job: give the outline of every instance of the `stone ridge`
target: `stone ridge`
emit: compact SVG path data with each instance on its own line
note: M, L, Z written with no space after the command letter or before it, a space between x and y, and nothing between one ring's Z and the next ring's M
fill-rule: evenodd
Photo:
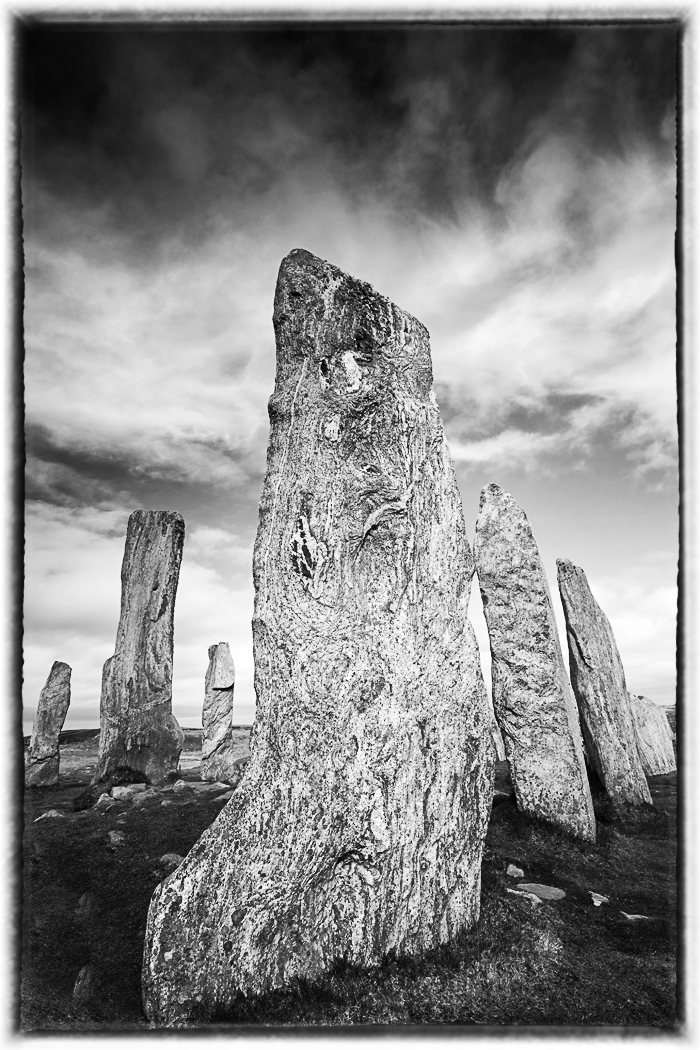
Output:
M358 967L376 965L389 952L417 955L472 927L478 917L482 850L493 797L493 743L476 639L466 614L473 569L457 486L432 388L427 330L372 289L307 253L294 252L282 262L275 296L276 382L270 405L271 432L254 555L255 608L253 629L257 710L246 774L226 807L170 878L156 890L149 911L143 970L144 1007L154 1025L173 1026L221 1015L241 992L254 995L299 979L316 980L341 958Z
M495 483L482 488L474 547L474 556L491 648L493 709L503 737L518 807L530 816L552 823L565 832L588 842L595 841L595 818L585 766L578 714L564 665L546 577L528 519L512 496Z
M567 559L557 559L558 582L566 622L571 682L578 705L585 742L589 759L602 781L614 807L622 816L628 807L653 804L638 751L635 731L623 667L610 623L592 593L584 571Z

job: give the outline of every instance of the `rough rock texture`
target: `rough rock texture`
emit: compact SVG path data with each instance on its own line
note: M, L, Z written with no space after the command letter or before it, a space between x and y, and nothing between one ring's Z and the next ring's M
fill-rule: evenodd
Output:
M340 957L357 966L375 964L389 951L416 955L475 923L479 912L481 855L493 790L493 751L486 695L467 606L473 568L455 478L433 393L428 334L422 325L362 283L304 251L294 251L281 264L275 299L278 374L270 405L271 433L254 555L255 611L253 624L257 707L249 765L238 790L173 875L154 892L146 932L143 983L145 1012L156 1025L175 1025L223 1012L237 992L258 993L299 977L314 980Z
M208 648L209 664L205 680L205 693L202 718L203 729L202 742L201 779L207 781L222 781L232 784L237 778L236 758L232 753L232 725L235 670L228 643L221 642Z
M629 806L652 804L650 794L637 748L636 736L623 667L609 621L592 594L584 571L564 558L557 561L558 583L566 621L571 682L578 705L589 760L602 781L614 808L623 812Z
M102 682L100 743L94 783L107 779L117 770L128 769L143 775L148 782L162 783L177 766L185 736L172 714L173 618L185 530L183 518L175 512L137 510L129 518L121 575L122 583L121 610L114 655L104 665Z
M500 762L506 760L506 756L505 747L501 731L494 717L494 721L491 726L491 731L496 759Z
M59 738L70 703L70 690L71 666L57 660L53 665L45 685L41 691L33 726L30 747L25 760L25 782L27 786L50 786L58 783L59 769Z
M650 775L666 774L675 771L677 767L673 747L673 735L666 715L663 709L644 696L629 693L630 706L635 730L638 751L645 774Z
M492 694L495 717L501 729L518 807L525 813L548 822L585 841L595 841L595 820L585 764L577 709L565 669L546 576L528 520L512 496L493 483L482 490L475 537L474 556L490 643L492 663Z

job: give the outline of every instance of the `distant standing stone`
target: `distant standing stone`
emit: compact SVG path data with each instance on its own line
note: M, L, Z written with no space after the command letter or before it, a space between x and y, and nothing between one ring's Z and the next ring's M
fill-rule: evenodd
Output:
M669 722L663 709L644 696L629 693L630 706L635 730L638 750L644 772L648 775L657 775L671 773L677 769L673 746L673 736Z
M149 782L161 784L176 767L185 737L172 712L173 617L185 531L184 519L175 512L137 510L129 518L121 577L122 581L121 612L114 655L104 664L101 703L101 728L98 761L93 782L97 782L124 768L143 774Z
M529 522L512 496L494 483L482 489L474 548L474 555L491 650L493 708L501 730L518 807L523 812L556 825L569 834L589 842L595 841L595 820L585 764L577 710L564 665L547 580Z
M222 641L208 649L209 664L205 679L205 692L202 719L203 729L202 740L201 779L207 781L223 781L231 784L237 773L232 752L233 738L233 700L235 677L235 670L228 643Z
M30 746L25 762L25 783L29 786L40 787L56 785L58 781L59 769L59 738L70 703L71 666L57 660L53 665L46 683L41 691L34 721Z
M624 671L611 626L607 617L593 596L584 571L565 558L557 561L559 587L566 621L571 681L578 705L589 759L602 781L614 808L622 812L626 807L652 803L651 797L637 747L636 735Z

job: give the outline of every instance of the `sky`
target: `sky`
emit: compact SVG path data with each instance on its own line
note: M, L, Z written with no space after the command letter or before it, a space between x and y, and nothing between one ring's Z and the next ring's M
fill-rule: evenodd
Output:
M101 665L113 652L119 613L121 563L128 515L136 508L179 510L187 525L176 608L173 711L183 726L200 725L208 646L228 640L236 666L234 721L253 722L252 557L268 436L267 401L274 387L273 295L279 263L292 248L304 248L370 284L424 323L430 332L435 388L461 491L470 544L482 486L495 481L513 495L529 518L547 573L563 640L555 561L564 556L582 567L614 630L630 689L663 704L674 703L678 506L675 293L677 29L672 25L329 27L53 27L26 20L18 37L24 280L26 473L23 731L30 733L38 696L55 659L72 665L72 701L65 727L98 726ZM488 642L476 583L469 606L489 684Z

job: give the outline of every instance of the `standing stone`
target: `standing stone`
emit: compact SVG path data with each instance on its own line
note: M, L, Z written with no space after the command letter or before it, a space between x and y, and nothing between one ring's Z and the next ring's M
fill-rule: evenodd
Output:
M670 773L676 770L676 761L673 746L673 734L664 710L646 697L629 693L630 706L636 735L636 742L642 766L646 775L657 775Z
M205 693L202 718L203 729L202 742L201 779L205 781L221 781L231 784L238 776L237 759L232 753L233 734L232 725L235 670L228 643L221 642L208 649L209 664L205 680Z
M566 559L557 559L558 582L566 621L571 682L578 705L589 760L602 782L614 808L624 813L625 807L651 803L651 798L639 755L624 671L610 623L592 594L584 571Z
M175 512L137 510L129 518L122 570L121 612L114 655L105 662L102 679L100 744L94 782L106 779L119 770L130 770L152 783L161 783L176 769L185 737L172 712L173 618L185 530L184 519Z
M57 660L53 665L46 683L41 692L34 721L30 746L25 762L25 785L39 787L57 785L59 773L59 737L66 717L70 702L70 690L71 666Z
M595 841L595 818L585 766L577 709L564 666L547 580L529 522L512 496L493 483L482 489L474 549L477 572L491 648L493 708L502 733L518 807L530 816L550 822L569 834L589 842Z
M277 379L270 405L271 433L254 555L255 609L253 627L257 710L246 777L225 808L171 877L156 889L149 912L144 959L144 1006L152 1023L168 1026L221 1014L239 992L260 993L298 978L315 980L339 958L360 966L376 964L390 951L414 955L430 949L474 924L479 914L482 847L493 796L493 755L488 707L475 636L466 615L473 565L465 533L460 499L434 396L428 334L422 325L372 289L305 251L294 251L282 261L275 296Z

